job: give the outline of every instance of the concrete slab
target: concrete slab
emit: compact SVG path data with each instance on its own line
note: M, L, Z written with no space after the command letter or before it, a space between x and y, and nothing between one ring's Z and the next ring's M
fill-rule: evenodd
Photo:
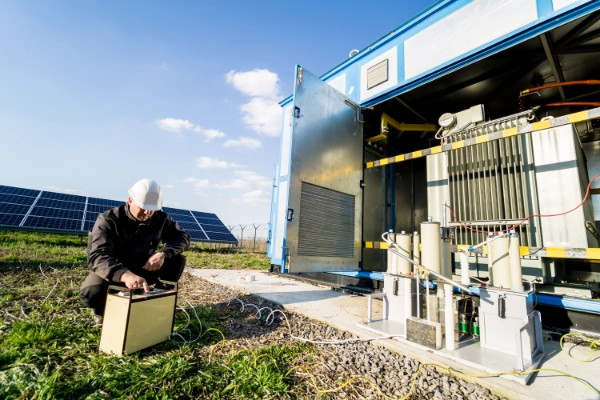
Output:
M258 271L194 269L187 269L192 275L251 294L282 305L289 310L320 321L363 338L378 337L372 333L357 327L357 323L365 323L367 315L367 297L341 293L325 286L317 286L284 277ZM465 380L475 382L489 389L496 394L513 399L568 399L577 400L600 399L596 393L575 380L549 371L542 371L534 375L527 386L502 378L485 378L480 379L460 377ZM561 350L558 342L545 342L545 357L539 368L561 370L581 379L600 391L600 376L598 369L600 355L590 363L577 362ZM481 371L436 354L423 348L418 348L390 338L377 341L391 350L415 359L423 363L436 363L456 369L468 374L481 375ZM580 346L571 350L571 355L581 359L588 358L590 350ZM382 306L380 301L374 301L374 317L382 314ZM255 282L244 282L238 278L250 273L255 276Z

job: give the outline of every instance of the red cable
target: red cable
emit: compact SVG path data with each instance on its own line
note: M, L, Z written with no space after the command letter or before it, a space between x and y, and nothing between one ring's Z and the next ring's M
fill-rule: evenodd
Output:
M528 93L550 88L567 86L578 85L596 85L600 84L600 80L581 80L579 81L572 81L553 83L549 84L524 90L522 93Z
M563 215L567 214L573 211L582 206L589 196L589 194L592 182L599 178L600 174L599 174L592 178L589 182L587 186L586 194L582 201L577 206L570 210L565 212L554 214L533 214L526 217L517 224L511 227L498 231L488 231L478 230L470 227L465 224L457 218L453 210L450 206L446 205L449 209L455 221L465 228L472 231L487 234L492 233L496 233L507 232L516 228L520 226L530 219L534 217L551 217Z

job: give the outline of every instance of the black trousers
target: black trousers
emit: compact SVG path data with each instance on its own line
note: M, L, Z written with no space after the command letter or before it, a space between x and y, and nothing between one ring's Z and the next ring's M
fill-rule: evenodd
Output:
M103 315L106 301L107 290L109 285L125 286L123 283L113 283L105 280L92 271L86 278L83 283L80 290L80 299L84 307L88 308L92 308L97 315ZM184 270L186 262L185 256L179 254L166 259L160 270L154 271L149 271L142 269L135 269L130 271L135 274L142 277L147 281L148 285L152 285L157 283L159 279L166 281L178 282Z

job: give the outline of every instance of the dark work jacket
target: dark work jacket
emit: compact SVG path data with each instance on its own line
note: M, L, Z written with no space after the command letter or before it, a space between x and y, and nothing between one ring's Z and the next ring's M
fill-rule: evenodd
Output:
M162 211L156 211L151 218L143 222L138 221L130 214L129 205L125 205L111 209L99 215L94 226L89 238L88 249L88 266L95 273L107 281L119 282L122 274L128 270L136 271L142 268L151 255L158 251L164 253L168 257L182 253L189 244L189 235L170 217ZM165 245L159 249L157 248L161 242Z

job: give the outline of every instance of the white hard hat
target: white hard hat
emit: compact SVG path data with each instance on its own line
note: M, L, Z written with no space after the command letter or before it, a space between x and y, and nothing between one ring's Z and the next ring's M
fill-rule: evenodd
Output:
M161 187L154 180L148 179L142 179L134 184L129 190L128 193L133 202L139 207L145 210L156 211L161 209L163 200Z

